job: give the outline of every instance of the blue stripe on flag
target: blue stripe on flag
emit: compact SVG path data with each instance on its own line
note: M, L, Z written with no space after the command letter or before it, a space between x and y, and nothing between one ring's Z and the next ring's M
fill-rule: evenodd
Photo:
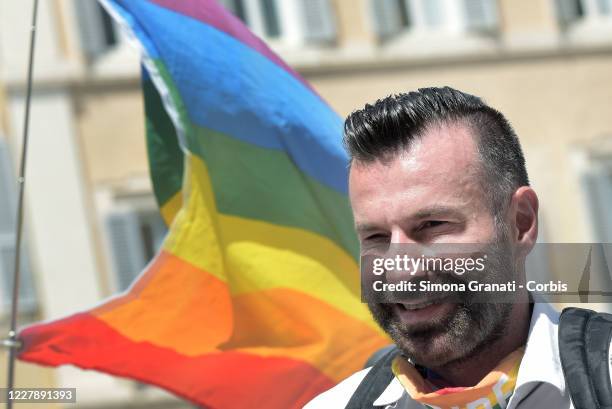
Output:
M347 193L347 157L341 143L342 121L320 98L283 69L257 52L229 35L199 21L145 1L121 2L138 22L138 36L146 48L154 50L169 71L192 121L197 124L258 146L287 152L299 169L323 184L341 193ZM145 33L155 33L153 40Z

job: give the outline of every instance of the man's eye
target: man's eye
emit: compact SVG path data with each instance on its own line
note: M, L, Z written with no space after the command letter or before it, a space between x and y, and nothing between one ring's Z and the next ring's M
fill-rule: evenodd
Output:
M446 224L448 222L443 221L439 221L433 220L435 221L427 221L421 224L418 229L419 231L427 229L432 228Z
M378 242L387 241L388 239L389 238L385 235L381 234L375 234L364 238L364 241L369 242Z

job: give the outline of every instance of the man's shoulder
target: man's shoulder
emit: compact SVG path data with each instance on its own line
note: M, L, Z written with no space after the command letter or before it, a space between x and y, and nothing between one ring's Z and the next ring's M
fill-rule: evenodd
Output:
M303 407L305 409L325 409L336 408L340 409L346 407L351 397L354 393L371 368L367 368L355 373L327 391L319 395Z

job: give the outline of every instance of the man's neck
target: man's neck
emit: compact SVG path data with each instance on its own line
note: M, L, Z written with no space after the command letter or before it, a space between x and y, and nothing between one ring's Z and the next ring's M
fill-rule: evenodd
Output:
M453 386L464 387L474 386L496 367L499 362L511 353L520 347L526 344L531 319L532 303L518 303L513 305L509 320L509 324L505 329L504 334L493 342L482 346L476 351L469 356L460 359L438 368L434 369L437 374Z

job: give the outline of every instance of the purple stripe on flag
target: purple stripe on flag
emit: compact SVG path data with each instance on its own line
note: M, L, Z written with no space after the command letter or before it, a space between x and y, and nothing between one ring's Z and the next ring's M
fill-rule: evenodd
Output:
M310 90L317 95L316 91L294 70L290 67L282 60L261 40L250 31L242 21L228 11L220 4L215 0L151 0L151 2L173 11L195 19L212 26L221 31L229 35L253 49L284 69Z

